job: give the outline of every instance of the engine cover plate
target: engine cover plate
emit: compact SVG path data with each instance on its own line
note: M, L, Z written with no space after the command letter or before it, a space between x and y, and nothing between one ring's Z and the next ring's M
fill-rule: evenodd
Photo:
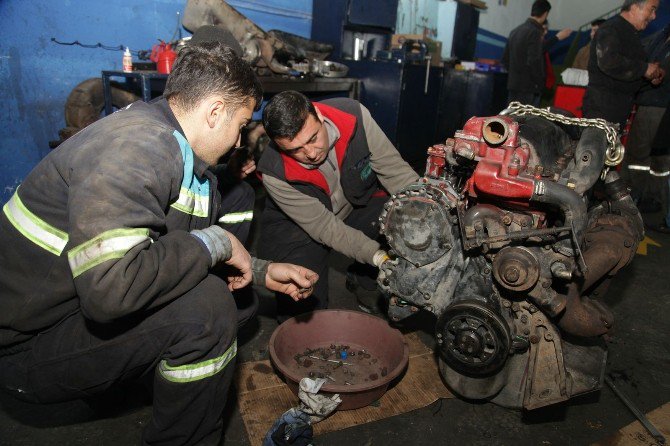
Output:
M434 262L452 248L453 243L449 213L453 206L447 198L445 193L430 186L413 186L395 195L387 204L380 218L382 231L386 236L389 244L398 255L406 259L417 267Z

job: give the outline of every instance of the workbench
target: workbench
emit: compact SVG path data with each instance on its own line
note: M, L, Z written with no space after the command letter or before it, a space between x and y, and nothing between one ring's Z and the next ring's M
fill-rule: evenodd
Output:
M358 99L360 92L360 80L353 78L321 78L270 76L259 76L258 78L262 86L265 99L275 94L287 90L294 90L302 92L309 96L310 94L347 93L349 98ZM142 100L146 102L150 101L154 94L158 95L163 91L168 75L159 73L155 71L138 71L130 72L103 70L102 75L104 100L105 104L105 116L113 112L111 89L111 78L121 78L135 89L139 89Z

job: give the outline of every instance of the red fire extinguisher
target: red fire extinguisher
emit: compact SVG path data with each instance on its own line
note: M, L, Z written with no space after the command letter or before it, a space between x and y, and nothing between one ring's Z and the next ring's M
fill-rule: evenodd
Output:
M159 44L153 45L150 60L156 63L158 73L168 74L171 72L172 66L178 54L171 48L171 45L161 40Z

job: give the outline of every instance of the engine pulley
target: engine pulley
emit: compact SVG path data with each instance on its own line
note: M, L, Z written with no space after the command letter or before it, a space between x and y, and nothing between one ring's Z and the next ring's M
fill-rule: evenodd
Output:
M525 291L531 288L537 283L540 273L540 266L536 257L525 247L506 247L497 254L493 263L493 271L496 281L504 287L515 292Z
M437 329L437 339L445 362L448 366L461 373L468 375L483 376L496 372L504 365L510 349L510 338L508 326L504 319L491 308L482 302L471 300L459 302L448 307L438 320Z

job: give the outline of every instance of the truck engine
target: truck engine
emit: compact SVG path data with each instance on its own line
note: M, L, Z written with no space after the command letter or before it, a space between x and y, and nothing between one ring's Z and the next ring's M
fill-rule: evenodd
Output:
M399 321L421 310L436 315L435 331L441 376L454 392L467 399L488 400L505 407L535 409L602 388L607 352L604 336L613 328L614 318L603 299L612 277L631 261L644 234L641 217L622 180L609 168L621 162L624 152L611 125L603 120L574 118L513 102L500 116L471 118L453 138L429 148L425 173L418 183L409 186L390 197L380 217L380 231L386 238L392 260L383 263L377 282L387 299L390 320Z

